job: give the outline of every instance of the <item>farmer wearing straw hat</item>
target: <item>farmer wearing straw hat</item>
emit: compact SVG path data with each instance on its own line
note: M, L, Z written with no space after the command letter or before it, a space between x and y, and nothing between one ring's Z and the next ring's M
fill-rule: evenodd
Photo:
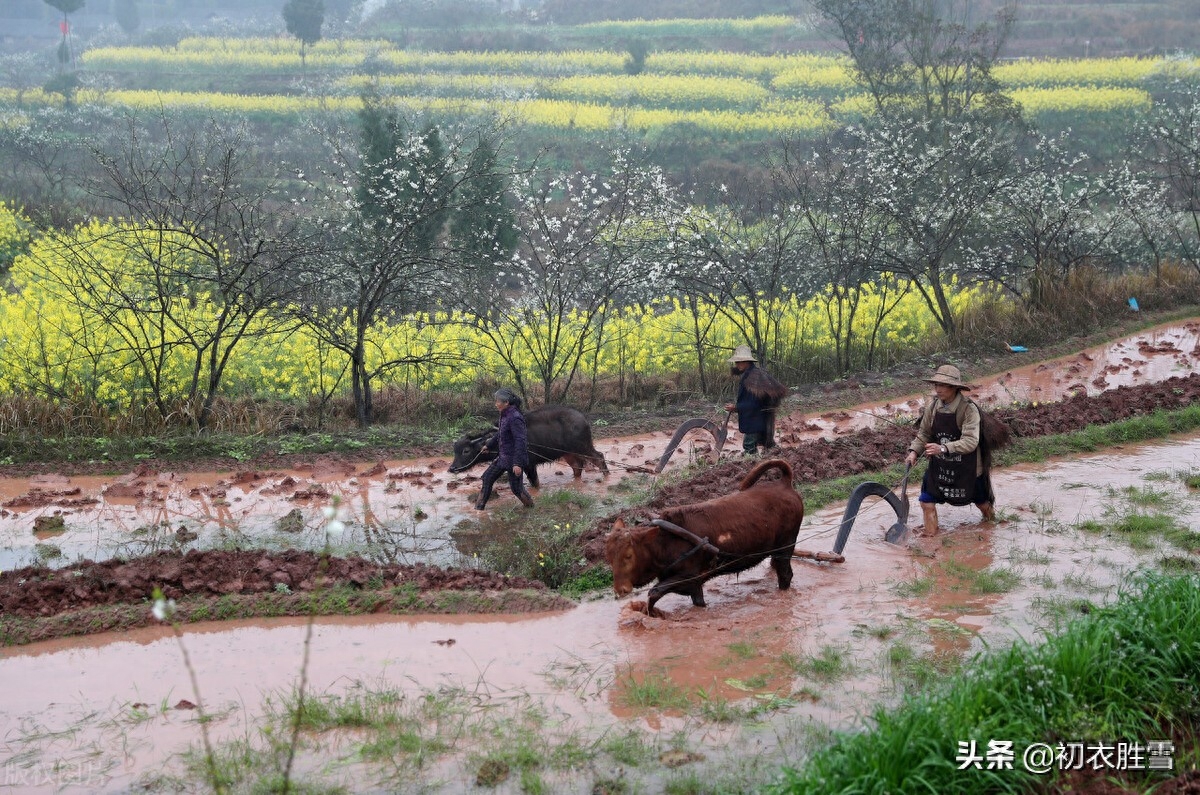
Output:
M494 483L502 473L507 473L509 485L513 493L527 509L534 504L531 496L524 486L524 472L529 463L526 422L520 410L521 400L512 389L505 387L494 392L495 407L500 413L497 432L488 443L489 447L498 451L498 457L491 462L481 477L481 491L475 506L476 510L484 510L491 494Z
M936 535L938 531L937 502L958 505L976 504L986 521L994 520L994 498L990 478L990 468L980 454L981 414L978 407L964 393L972 388L963 381L961 371L953 365L941 365L932 376L921 380L933 384L935 397L923 410L917 433L910 445L904 462L911 467L922 453L929 457L929 464L922 483L919 499L924 515L924 535Z
M775 446L774 439L775 409L787 392L787 388L767 373L765 369L757 366L757 360L748 345L739 345L728 361L731 367L731 374L740 378L736 401L725 404L725 410L738 413L738 429L743 435L743 450L745 455L754 455L760 445L765 450Z

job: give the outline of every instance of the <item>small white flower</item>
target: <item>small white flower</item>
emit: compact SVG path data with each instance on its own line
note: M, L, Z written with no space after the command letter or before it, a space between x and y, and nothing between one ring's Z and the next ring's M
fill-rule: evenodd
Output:
M345 523L339 519L331 519L326 526L327 532L331 534L340 534L344 532L346 528Z
M337 512L335 507L331 505L327 505L322 508L323 514L326 520L331 520L335 518Z
M155 618L160 621L167 621L175 614L177 607L174 599L167 599L160 597L153 602L152 613Z

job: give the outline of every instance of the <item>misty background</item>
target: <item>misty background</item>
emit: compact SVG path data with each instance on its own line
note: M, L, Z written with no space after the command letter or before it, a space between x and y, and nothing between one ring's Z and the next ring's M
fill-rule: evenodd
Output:
M456 50L553 50L563 45L556 27L616 20L690 18L738 18L769 14L793 14L799 23L796 35L771 44L777 51L834 50L837 43L810 23L815 14L804 0L725 2L706 0L424 0L325 0L323 37L385 37L397 45ZM1037 3L1018 2L1018 18L1006 48L1006 57L1078 57L1149 56L1196 50L1200 44L1200 4L1192 0L1148 0L1144 2L1088 2L1049 0ZM84 47L114 44L145 44L168 46L192 35L245 36L284 35L283 0L89 0L70 16L73 33ZM0 4L0 52L44 51L51 62L60 36L60 13L42 0L3 0ZM995 0L974 0L970 11L981 20L995 13L1002 3ZM663 39L653 42L655 49L684 49L697 46L697 41ZM474 32L489 27L486 36ZM612 45L621 44L616 33Z

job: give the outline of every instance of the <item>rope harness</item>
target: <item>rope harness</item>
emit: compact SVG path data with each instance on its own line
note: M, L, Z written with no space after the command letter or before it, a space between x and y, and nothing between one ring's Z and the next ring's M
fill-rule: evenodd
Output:
M715 565L703 572L678 582L685 583L697 580L703 581L729 566L745 559L762 555L775 559L790 548L787 557L833 563L842 563L846 560L840 552L815 552L795 548L795 544L783 546L750 555L733 554L722 551L707 538L703 538L682 527L662 518L655 518L648 522L656 527L690 543L691 547L678 556L664 567L664 575L669 574L687 560L703 550L714 556ZM642 466L630 466L607 460L607 466L656 475L659 471L652 471ZM463 469L473 466L487 448L487 435L480 437L483 443L470 461ZM907 503L907 488L910 468L906 468L903 478L899 486ZM573 452L542 444L538 444L542 450L563 455ZM835 528L831 525L805 536L806 541ZM876 419L882 419L896 425L901 424L884 416L872 415ZM725 414L725 423L729 421L730 413ZM879 505L874 505L870 510L876 509Z
M477 463L484 452L487 448L487 441L491 441L489 437L494 437L496 432L491 432L490 434L478 437L475 437L482 443L470 461L466 462L459 471L465 471L471 468Z
M676 584L684 584L698 580L703 582L731 563L762 554L774 558L791 546L790 558L812 560L829 563L845 563L845 557L838 552L814 552L802 549L796 549L794 545L783 546L752 555L736 555L722 551L706 538L701 537L682 527L664 519L656 518L648 523L691 543L692 547L677 557L664 567L664 575L668 575L686 560L702 550L714 555L718 561L716 565L692 577L681 580ZM899 488L907 500L907 487L911 468L907 467L902 480L892 488L892 492ZM804 540L809 540L833 529L833 524L822 528L819 532L806 535ZM880 504L876 503L868 511L879 509Z
M723 552L706 538L702 538L680 526L661 518L650 520L651 524L676 536L690 542L693 546L664 567L663 575L668 575L678 566L693 555L703 550L712 554L717 558L718 564L694 576L677 582L682 584L699 580L703 582L729 564L764 555L773 559L779 557L778 553L788 550L790 546L789 558L812 559L822 562L842 563L846 560L842 555L830 552L812 552L805 550L795 550L794 545L786 545L751 555L739 555ZM659 576L660 582L664 576Z
M604 458L605 466L646 474L657 474L645 466L629 465L624 464ZM475 465L487 448L487 442L490 436L494 436L496 432L492 431L487 435L478 438L483 440L483 444L470 461L464 464L460 471L465 471ZM535 447L548 452L563 455L582 455L574 451L553 447L539 442Z

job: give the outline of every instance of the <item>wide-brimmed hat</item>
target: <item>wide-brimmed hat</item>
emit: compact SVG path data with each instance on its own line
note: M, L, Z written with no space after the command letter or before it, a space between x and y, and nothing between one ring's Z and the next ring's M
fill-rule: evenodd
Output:
M494 393L494 400L498 402L513 403L519 400L519 398L513 390L507 387L505 387L498 390Z
M939 384L943 384L963 390L970 390L971 386L963 382L960 369L952 365L943 365L937 368L933 375L922 380L930 383Z
M756 358L748 345L738 345L733 354L727 361L732 364L739 362L757 362Z

